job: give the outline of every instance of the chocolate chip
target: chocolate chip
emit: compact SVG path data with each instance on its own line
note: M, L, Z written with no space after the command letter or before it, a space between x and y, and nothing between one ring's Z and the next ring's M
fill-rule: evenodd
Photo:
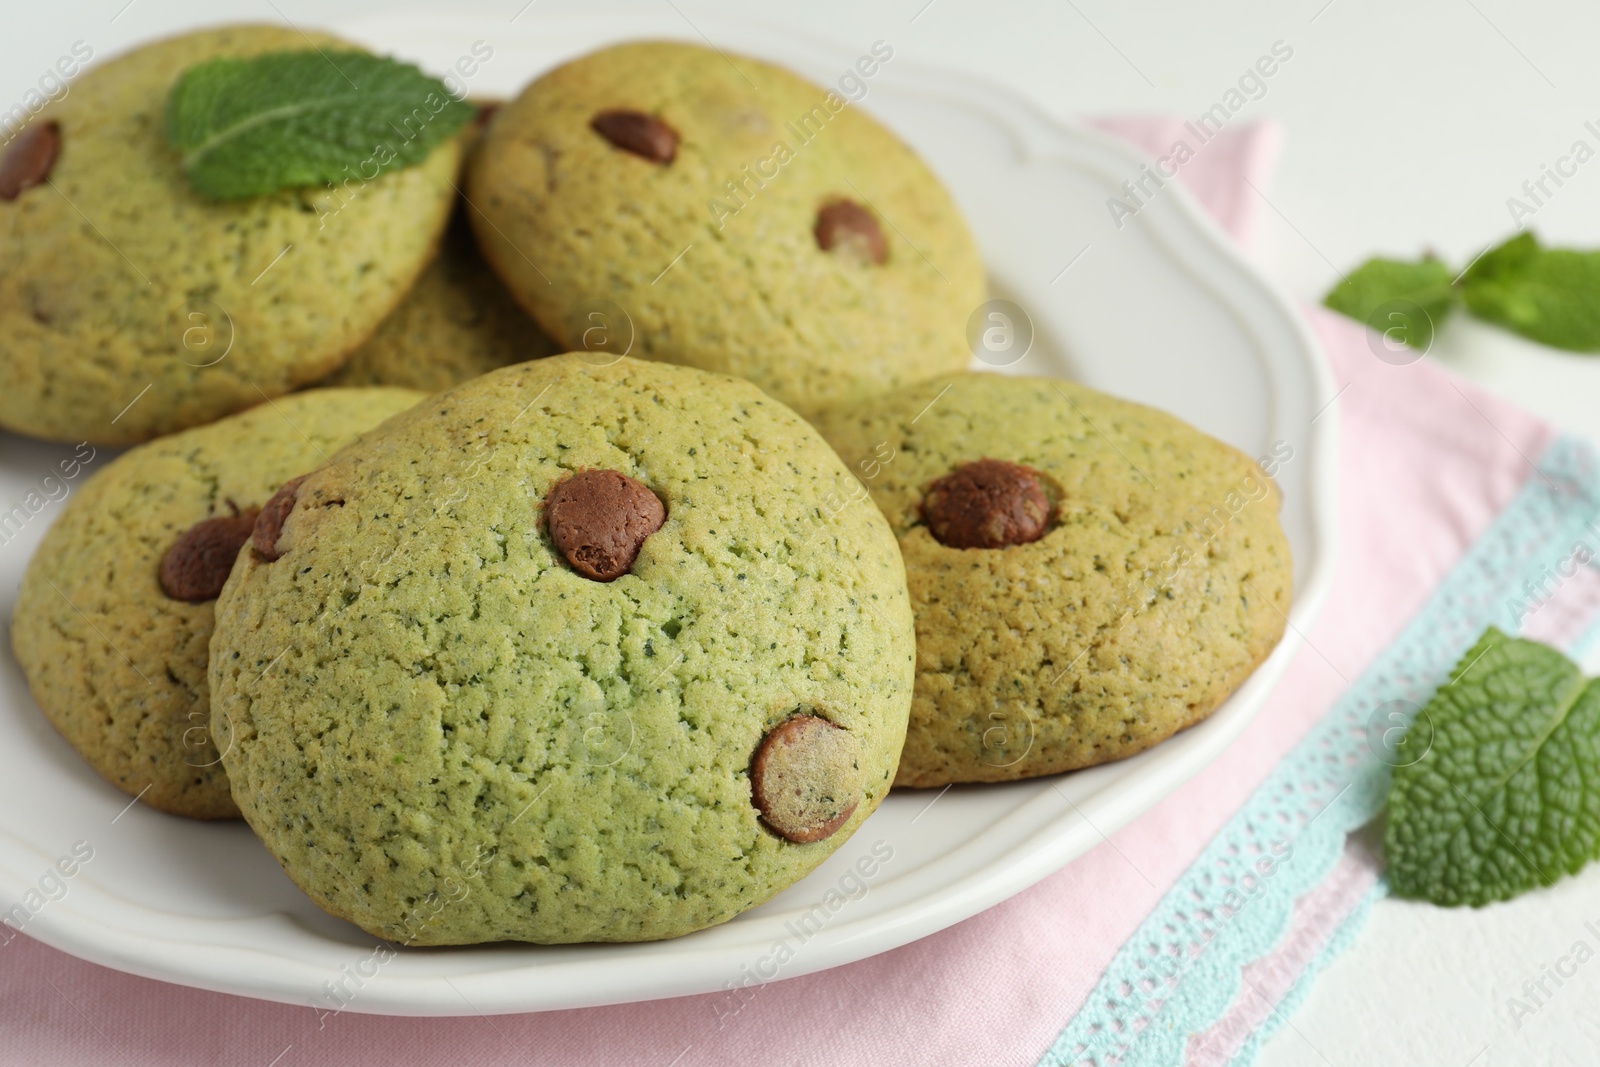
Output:
M50 174L60 146L60 128L57 122L51 121L27 128L15 138L0 156L0 200L13 201L25 190L43 182Z
M610 582L630 570L644 541L664 524L666 512L660 499L641 483L614 470L593 469L577 472L553 486L544 505L547 527L555 546L579 574L596 581Z
M674 160L679 139L676 131L654 116L642 112L623 109L611 109L598 112L591 121L591 127L614 146L656 163L667 164Z
M832 835L850 818L859 803L861 787L856 745L848 731L823 718L803 714L792 717L768 732L756 751L750 773L754 802L764 822L782 837L799 844L820 841Z
M243 512L210 518L196 523L183 533L164 555L159 572L159 581L166 595L175 600L196 603L212 600L220 594L240 549L250 539L257 517L255 508Z
M1029 468L1001 460L983 459L967 464L931 483L920 509L934 539L952 548L997 548L1028 543L1039 539L1046 531L1053 511L1039 474Z
M276 561L281 555L276 546L281 534L284 523L295 505L299 487L308 475L302 475L287 482L275 493L261 509L255 523L251 536L252 547L258 558L266 562Z
M887 258L887 244L877 220L868 210L850 200L836 199L825 204L818 212L813 234L820 249L827 251L834 251L868 262L881 265Z

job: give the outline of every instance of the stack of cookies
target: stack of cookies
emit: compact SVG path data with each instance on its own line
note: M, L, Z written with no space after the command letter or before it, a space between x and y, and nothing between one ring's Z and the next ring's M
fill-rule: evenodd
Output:
M1292 583L1275 489L1258 464L1172 417L1068 382L967 373L966 320L986 296L978 250L949 194L910 149L840 96L766 63L678 43L625 43L566 63L493 108L431 97L390 126L432 137L339 184L316 169L360 142L354 121L296 112L294 80L249 81L311 47L331 67L382 62L334 38L245 25L160 41L93 69L0 153L0 427L58 441L135 446L85 481L30 561L12 620L12 645L45 716L107 782L159 810L199 818L243 817L296 883L323 908L399 944L628 941L673 937L729 919L805 876L865 821L891 788L990 782L1070 771L1137 753L1211 713L1281 638ZM290 185L222 195L199 177L267 102L288 148L246 145L242 186L284 168ZM189 79L205 77L216 135L181 150ZM300 171L282 162L303 139L326 140Z

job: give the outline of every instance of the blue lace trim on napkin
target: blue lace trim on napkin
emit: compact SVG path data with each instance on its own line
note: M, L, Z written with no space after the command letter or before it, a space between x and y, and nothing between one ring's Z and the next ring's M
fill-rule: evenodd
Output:
M1128 1065L1182 1067L1188 1037L1213 1027L1238 997L1244 966L1270 952L1287 929L1294 902L1322 882L1340 858L1348 834L1371 820L1383 806L1390 774L1380 741L1369 740L1369 724L1391 700L1423 704L1488 624L1514 631L1519 620L1511 605L1525 600L1581 540L1600 548L1600 455L1587 443L1563 436L1548 448L1526 486L1459 562L1401 634L1347 690L1229 821L1119 951L1082 1007L1039 1061L1040 1067ZM1236 1062L1251 1064L1262 1040L1305 994L1316 971L1354 937L1373 898L1369 896L1341 928L1322 956L1299 980L1263 1028L1247 1041ZM1575 642L1586 646L1596 630Z
M1264 1044L1277 1030L1285 1019L1297 1009L1308 993L1314 980L1336 956L1352 945L1364 925L1374 902L1387 894L1387 887L1381 882L1370 890L1336 929L1323 949L1309 965L1259 1028L1243 1042L1239 1051L1230 1062L1230 1067L1253 1067Z

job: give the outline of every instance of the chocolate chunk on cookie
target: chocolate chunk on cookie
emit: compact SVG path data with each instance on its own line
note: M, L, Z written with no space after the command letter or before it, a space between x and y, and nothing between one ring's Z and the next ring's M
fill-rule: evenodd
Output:
M666 164L672 162L676 155L678 136L674 130L660 119L643 112L619 109L610 109L597 113L591 122L591 127L614 146L655 163Z
M1000 548L1037 541L1047 531L1052 509L1038 472L1017 464L993 459L983 459L965 465L933 482L921 504L921 513L936 541L953 548Z
M792 717L768 732L756 753L750 770L753 798L764 822L782 837L797 844L823 840L838 830L856 810L860 797L859 759L854 741L848 732L824 718L807 714Z
M60 127L57 122L47 121L28 127L15 137L0 155L0 200L13 201L24 191L45 181L49 176L60 148Z
M251 541L253 550L260 559L266 562L276 561L281 555L276 547L283 527L296 502L298 489L308 475L303 474L290 479L280 487L260 510L253 527Z
M864 262L880 265L887 259L887 243L877 220L868 210L850 200L834 200L827 203L819 210L813 232L820 249L854 257Z
M554 485L544 506L547 527L553 543L577 572L596 581L609 582L629 572L646 538L658 530L666 519L665 507L657 496L639 481L613 470L590 469L578 472Z
M252 508L242 512L200 520L184 532L163 557L159 577L162 588L171 599L194 603L215 599L225 583L240 549L250 539L258 511Z

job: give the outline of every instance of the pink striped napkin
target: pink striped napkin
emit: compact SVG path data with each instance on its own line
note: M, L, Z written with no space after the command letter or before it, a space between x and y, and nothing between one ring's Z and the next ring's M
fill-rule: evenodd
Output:
M416 1020L345 1014L321 1020L313 1010L205 992L137 978L82 962L19 935L0 947L0 1057L9 1062L117 1063L374 1064L730 1064L1034 1064L1080 1008L1118 949L1263 778L1418 609L1433 588L1531 477L1531 463L1555 437L1548 425L1425 362L1398 368L1375 358L1362 327L1307 307L1342 391L1333 403L1342 422L1338 575L1327 607L1261 715L1223 756L1178 792L1075 863L1003 904L919 942L859 963L762 987L730 1014L721 995L535 1015ZM1255 188L1265 190L1280 139L1272 126L1226 130L1181 169L1181 180L1227 231L1247 240L1263 206ZM1322 886L1298 905L1295 921L1274 953L1252 965L1261 988L1286 989L1327 942L1336 923L1373 882L1375 859L1351 850ZM1261 1010L1243 1002L1188 1042L1189 1063L1224 1063L1262 1023ZM1181 135L1181 124L1164 120L1118 120L1100 125L1160 156ZM1541 613L1549 627L1576 626L1600 605L1600 582L1585 578L1562 590L1571 608Z

